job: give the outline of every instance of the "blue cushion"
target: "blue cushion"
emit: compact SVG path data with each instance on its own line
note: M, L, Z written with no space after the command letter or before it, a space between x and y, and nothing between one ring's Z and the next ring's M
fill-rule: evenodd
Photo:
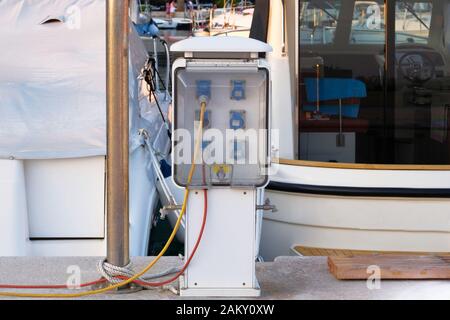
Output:
M307 95L307 101L311 102L331 100L335 100L353 98L363 98L367 96L366 86L363 82L358 80L345 78L319 78L319 99L317 99L317 78L305 78L306 91Z

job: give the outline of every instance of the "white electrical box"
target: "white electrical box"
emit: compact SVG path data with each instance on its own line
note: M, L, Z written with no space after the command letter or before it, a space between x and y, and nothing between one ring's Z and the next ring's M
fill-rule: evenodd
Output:
M207 107L204 118L203 133L201 144L201 155L192 180L188 185L198 187L262 187L268 182L269 148L269 135L270 75L268 63L259 57L259 53L270 51L270 45L251 39L232 37L215 37L211 38L192 38L176 44L172 47L172 51L185 51L185 58L176 61L173 68L174 110L175 119L174 124L175 140L182 143L174 145L174 179L177 185L184 187L188 184L188 177L195 147L200 117L199 97L207 97ZM183 152L177 152L180 145L184 148Z
M207 226L202 241L190 266L185 273L181 286L181 294L185 296L213 296L217 297L236 296L244 297L259 296L259 285L257 281L255 268L256 240L255 228L256 220L255 208L256 190L242 190L226 188L228 189L213 189L208 192L208 215ZM186 218L186 235L185 246L188 256L192 252L198 237L202 223L204 199L203 191L190 193Z
M184 53L184 57L175 61L172 72L173 80L174 113L173 130L173 177L176 184L190 190L187 204L185 253L187 260L193 252L202 226L206 199L207 204L207 218L202 241L189 267L181 280L181 296L245 297L259 296L260 292L256 276L256 201L257 188L265 187L268 182L270 131L270 69L264 55L272 50L270 46L254 39L231 37L210 37L206 38L191 38L174 44L170 50ZM194 159L195 170L191 180L190 173ZM202 114L204 121L200 129ZM208 189L206 198L204 189Z

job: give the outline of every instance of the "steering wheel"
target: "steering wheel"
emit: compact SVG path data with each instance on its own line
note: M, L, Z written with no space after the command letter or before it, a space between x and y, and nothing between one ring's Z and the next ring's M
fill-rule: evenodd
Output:
M400 71L404 78L414 83L424 83L434 78L435 74L435 66L433 62L425 55L419 52L410 52L403 55L399 62L399 67Z

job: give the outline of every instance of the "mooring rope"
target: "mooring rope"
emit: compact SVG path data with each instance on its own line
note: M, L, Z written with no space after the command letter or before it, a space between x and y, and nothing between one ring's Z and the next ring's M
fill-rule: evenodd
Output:
M109 283L114 284L122 282L121 277L131 278L136 274L132 268L132 264L131 262L127 265L123 267L116 266L107 262L105 258L104 260L100 260L97 264L97 269L101 276L108 280Z
M114 284L121 282L123 278L131 278L136 274L133 269L133 265L131 262L127 265L123 267L119 267L111 264L106 261L106 259L104 259L97 262L97 269L101 276L106 279L109 283ZM174 267L169 269L162 272L138 278L137 280L144 289L155 289L155 287L143 285L146 281L160 278L171 275L177 273L181 271L181 267ZM171 287L167 287L166 289L171 289Z

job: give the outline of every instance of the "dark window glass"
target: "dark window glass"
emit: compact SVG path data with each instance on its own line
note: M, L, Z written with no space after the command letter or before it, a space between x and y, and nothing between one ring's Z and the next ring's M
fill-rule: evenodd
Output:
M338 22L341 4L340 0L336 1L301 1L300 12L300 36L303 43L307 43L312 45L317 44L328 44L333 42L336 28Z
M353 11L353 17L351 29L350 42L354 44L384 44L385 40L384 1L357 1L354 6Z
M299 41L300 45L299 70L299 158L303 160L348 163L387 164L423 164L427 165L450 164L450 129L449 125L450 95L450 58L449 54L450 40L450 1L391 1L332 1L318 0L300 1Z

